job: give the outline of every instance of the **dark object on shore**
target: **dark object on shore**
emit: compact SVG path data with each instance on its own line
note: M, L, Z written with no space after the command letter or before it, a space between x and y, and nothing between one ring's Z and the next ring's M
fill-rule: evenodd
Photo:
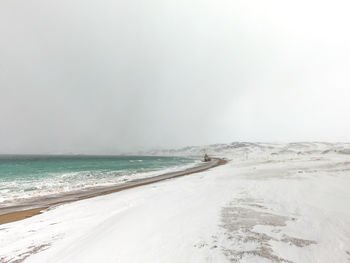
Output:
M208 162L212 160L211 159L206 153L204 156L204 162Z

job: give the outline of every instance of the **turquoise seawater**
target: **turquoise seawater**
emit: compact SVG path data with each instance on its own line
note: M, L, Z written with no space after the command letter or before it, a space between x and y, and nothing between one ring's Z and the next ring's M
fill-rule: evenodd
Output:
M175 157L124 156L45 156L23 155L0 155L0 208L19 203L29 198L33 198L42 197L48 195L55 195L67 192L86 190L90 188L108 186L139 178L158 175L167 172L189 167L194 164L196 160L187 158Z

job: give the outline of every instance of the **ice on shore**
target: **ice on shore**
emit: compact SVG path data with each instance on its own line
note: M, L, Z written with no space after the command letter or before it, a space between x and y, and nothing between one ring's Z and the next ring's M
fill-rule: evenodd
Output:
M221 156L231 160L228 164L207 171L136 188L121 192L62 205L40 215L9 224L0 225L0 262L106 262L276 262L350 262L350 144L310 143L277 144L257 143L234 143L199 147L189 147L184 149L161 151L163 155L200 155L204 149L211 155Z

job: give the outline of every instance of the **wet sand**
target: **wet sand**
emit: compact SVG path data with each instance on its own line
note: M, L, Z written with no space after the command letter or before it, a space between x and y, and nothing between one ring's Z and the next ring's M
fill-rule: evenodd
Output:
M21 206L12 207L0 209L0 225L24 219L33 216L37 215L43 212L51 207L59 205L66 203L108 194L117 192L133 188L158 182L169 179L187 175L201 172L227 163L226 159L213 158L211 162L204 163L199 166L180 171L168 173L161 175L148 178L139 179L115 186L96 189L86 192L81 192L77 193L69 194L59 197L43 199L39 200L37 205L33 204L28 204Z

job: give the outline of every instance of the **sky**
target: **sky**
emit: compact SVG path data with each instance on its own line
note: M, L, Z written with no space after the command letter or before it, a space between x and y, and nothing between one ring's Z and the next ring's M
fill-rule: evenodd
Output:
M312 141L350 141L350 2L343 0L324 1L320 0L151 0L62 0L58 1L36 0L1 0L0 5L0 153L62 153L113 154L158 148L175 148L185 146L238 141L271 142Z

